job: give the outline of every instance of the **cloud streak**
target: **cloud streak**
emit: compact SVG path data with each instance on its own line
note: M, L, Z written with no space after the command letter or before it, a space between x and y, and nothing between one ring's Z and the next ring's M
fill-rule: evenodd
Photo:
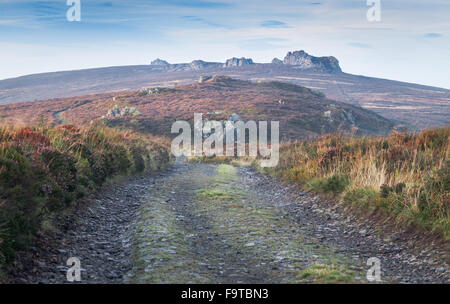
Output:
M262 28L263 27L272 28L285 28L289 27L286 23L281 21L275 20L268 20L261 23Z
M369 44L357 42L351 42L349 43L348 44L348 45L353 47L360 48L370 49L373 47Z
M441 38L442 36L441 34L437 33L428 33L423 36L425 38Z

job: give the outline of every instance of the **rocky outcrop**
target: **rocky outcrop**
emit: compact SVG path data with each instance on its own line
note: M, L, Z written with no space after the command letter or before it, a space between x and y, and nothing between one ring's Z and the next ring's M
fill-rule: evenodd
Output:
M210 62L206 62L202 60L193 60L189 65L192 70L199 70L214 66L219 65L216 63Z
M206 118L202 120L202 124L203 136L204 139L210 136L214 133L221 139L226 140L226 135L225 131L227 127L227 121L228 121L234 124L237 122L242 121L241 117L236 113L234 113L229 116L227 120L210 120ZM224 112L220 111L217 111L213 112L208 112L208 115L220 115ZM217 123L221 126L222 130L217 130L214 126L218 124ZM234 139L237 140L237 129L235 129L234 132Z
M355 118L352 112L352 110L348 110L348 111L343 110L343 112L341 114L342 119L346 120L347 121L352 125L356 125Z
M170 93L174 92L175 90L176 89L161 87L145 87L147 88L142 88L137 94L138 97L142 97L151 95L155 94Z
M214 77L212 76L206 75L208 76L200 76L198 83L203 83L207 81L212 79Z
M163 70L168 72L189 71L197 71L209 68L218 68L222 67L223 63L213 62L208 62L201 60L195 60L189 63L185 63L171 64L165 61L160 59L155 59L151 64L153 67L153 69L158 69Z
M233 122L241 121L241 118L238 114L234 113L231 115L230 116L228 120L232 121Z
M341 68L340 68L338 60L334 57L330 56L331 57L318 57L312 56L302 50L300 51L288 52L284 59L283 63L287 65L292 65L296 66L300 69L309 70L313 70L321 72L330 73L337 73L342 72Z
M275 58L274 58L271 63L274 64L283 64L283 61L279 60L281 59Z
M201 83L224 83L231 84L236 82L236 80L228 76L218 75L211 76L209 75L204 75L200 77L198 82Z
M154 88L145 88L141 89L139 93L138 92L138 96L145 96L149 95L156 94L160 93L161 89L162 88L156 87Z
M152 65L166 66L170 64L166 61L158 58L157 59L152 61L151 64Z
M243 66L255 64L251 58L243 58L245 57L239 58L234 57L232 58L227 60L223 67L227 68L230 67L238 67Z

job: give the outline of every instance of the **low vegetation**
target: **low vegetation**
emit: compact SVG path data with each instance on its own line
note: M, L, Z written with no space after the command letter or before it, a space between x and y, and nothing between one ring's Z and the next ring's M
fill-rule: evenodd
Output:
M325 135L316 140L291 143L283 145L280 149L280 162L277 167L263 170L267 173L275 175L299 184L305 190L330 193L344 203L364 210L381 211L396 223L417 225L428 230L438 231L448 240L450 229L449 221L450 177L449 142L450 126L438 129L424 131L420 133L404 133L394 132L388 137L348 137L337 135Z
M41 101L0 106L0 125L25 125L45 120L48 124L71 123L79 125L85 125L105 115L108 125L112 127L123 127L141 132L160 135L173 136L170 132L172 124L178 120L192 121L195 113L202 113L204 118L211 120L226 120L235 112L245 121L253 120L260 121L280 121L280 137L284 140L303 140L338 130L356 135L387 134L392 130L393 123L371 111L327 99L321 94L305 87L279 82L268 82L254 83L222 76L217 76L203 83L180 85L176 89L164 88L150 88L139 91L130 91L119 94L114 92L94 95L63 98ZM130 111L135 113L140 115L133 115Z
M13 261L16 250L24 250L33 240L34 234L51 218L77 205L75 203L89 193L97 189L110 179L114 177L141 173L146 171L159 169L170 161L169 152L169 143L163 138L144 136L131 132L112 129L98 123L82 129L71 125L65 125L58 127L0 128L0 265Z
M333 284L356 283L350 271L343 267L338 267L334 265L329 266L324 264L315 264L302 271L298 277L299 279L307 282L311 282L317 284Z

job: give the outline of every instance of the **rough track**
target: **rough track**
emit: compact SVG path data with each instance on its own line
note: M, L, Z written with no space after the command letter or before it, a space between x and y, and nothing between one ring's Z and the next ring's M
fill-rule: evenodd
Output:
M177 163L166 171L149 176L135 178L95 194L87 208L68 220L63 231L41 235L40 240L30 253L21 255L11 274L15 282L46 283L62 283L66 281L66 260L73 255L81 260L83 283L233 283L366 282L367 258L376 257L381 261L382 278L383 282L420 283L449 283L447 264L437 257L443 254L434 249L417 251L414 241L407 242L394 235L384 236L374 227L359 223L336 208L321 203L318 197L299 194L298 190L244 167L238 168L226 165L193 164Z

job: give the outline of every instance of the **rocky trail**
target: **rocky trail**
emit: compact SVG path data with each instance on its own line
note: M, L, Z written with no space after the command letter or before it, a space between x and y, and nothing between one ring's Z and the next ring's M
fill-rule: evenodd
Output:
M133 178L105 189L91 196L86 207L67 219L61 230L40 235L38 243L26 254L20 254L10 273L16 283L66 283L66 259L76 256L81 262L81 283L350 283L367 282L368 259L374 257L380 260L382 282L409 283L449 283L445 253L436 248L420 249L413 239L405 240L401 233L384 235L374 226L356 220L338 208L322 203L317 196L301 193L295 187L283 184L272 178L262 175L251 168L226 165L198 164L179 162L162 172Z

